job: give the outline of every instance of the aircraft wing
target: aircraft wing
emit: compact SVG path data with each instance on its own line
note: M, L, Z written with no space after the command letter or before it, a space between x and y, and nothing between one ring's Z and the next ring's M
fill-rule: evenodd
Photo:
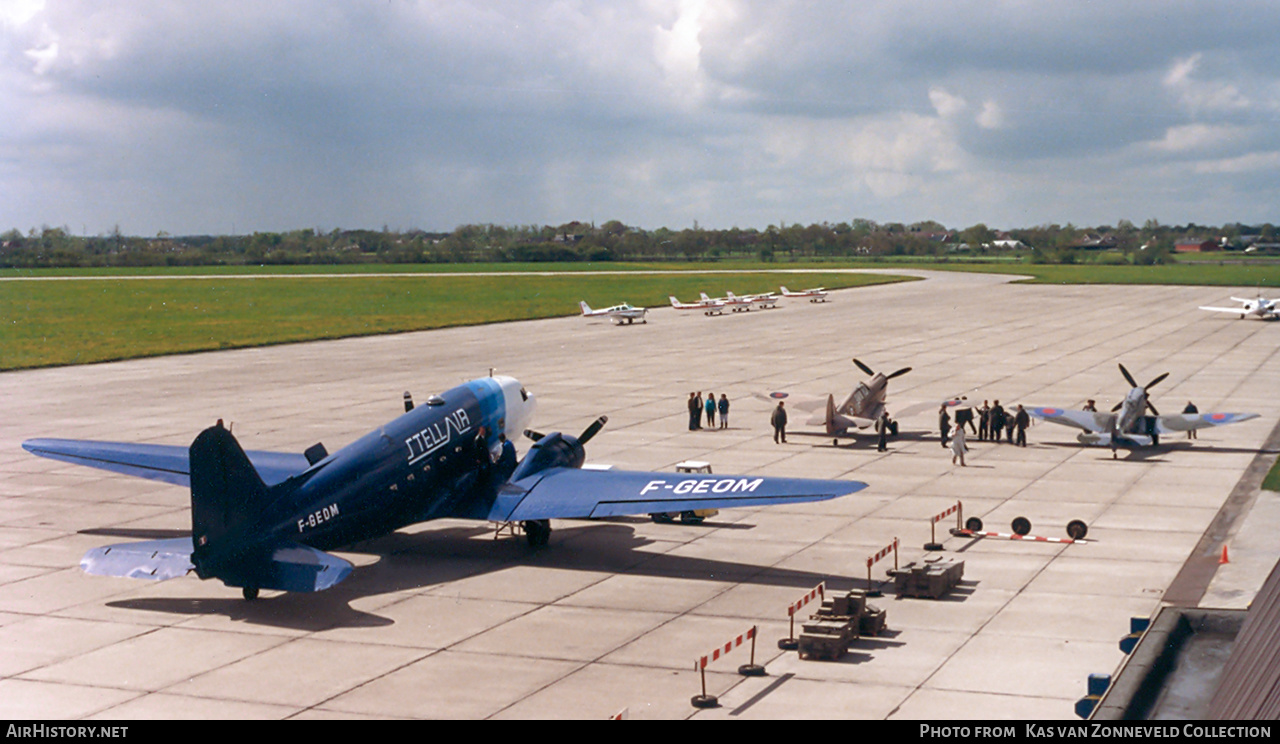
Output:
M1182 432L1213 426L1219 426L1243 421L1259 417L1258 413L1194 413L1190 414L1175 414L1159 416L1157 420L1157 429L1159 433Z
M29 439L22 444L23 448L36 455L52 459L182 486L189 486L189 448L184 446L88 441L60 439ZM248 451L247 455L266 485L274 485L307 470L311 466L303 454Z
M854 493L867 487L863 482L773 477L600 470L554 467L504 486L486 518L498 522L566 518L604 517L664 512L787 504L827 500Z
M1250 312L1249 308L1241 307L1229 308L1206 306L1200 306L1199 309L1220 312L1239 314L1246 314Z
M130 543L95 548L87 552L81 560L81 567L86 573L104 576L114 576L161 581L182 576L195 568L190 560L193 549L193 543L190 537Z
M1078 428L1088 432L1109 432L1114 425L1115 414L1108 412L1094 412L1078 410L1070 410L1052 407L1029 407L1025 409L1031 416L1050 422Z
M825 406L829 396L818 396L796 395L785 392L772 392L767 394L756 393L752 395L761 400L773 403L780 401L784 402L786 408L808 411L815 411Z

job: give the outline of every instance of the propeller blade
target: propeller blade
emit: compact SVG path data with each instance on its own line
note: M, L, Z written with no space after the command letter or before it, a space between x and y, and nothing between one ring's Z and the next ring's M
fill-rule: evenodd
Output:
M856 365L865 373L870 376L874 376L875 373L866 365L855 358L851 361Z
M578 438L579 444L583 445L598 433L601 429L608 421L607 416L602 415L588 426Z
M1126 380L1132 387L1139 387L1136 382L1132 376L1124 366L1123 364L1119 364L1119 369Z
M911 371L912 367L907 367L898 370L886 376L886 381L905 374Z
M1118 403L1111 409L1111 412L1115 412L1120 410L1120 409L1123 405L1123 401L1122 401Z
M1154 415L1159 416L1159 412L1153 404L1148 400L1146 403L1147 407L1151 410Z
M1166 373L1160 375L1154 379L1145 386L1144 390L1148 390L1155 385L1170 375L1167 371Z
M530 429L526 429L523 433L525 437L526 437L532 441L537 442L545 436L543 433Z

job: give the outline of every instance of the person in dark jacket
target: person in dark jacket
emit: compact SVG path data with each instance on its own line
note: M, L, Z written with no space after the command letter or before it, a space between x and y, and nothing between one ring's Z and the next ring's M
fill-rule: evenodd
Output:
M1198 408L1189 400L1182 412L1184 414L1198 414ZM1190 429L1187 433L1187 439L1194 439L1198 438L1196 429Z
M695 430L699 428L699 422L701 414L701 407L696 398L696 393L691 392L688 403L689 423L689 430Z
M985 441L988 437L990 429L990 420L991 408L985 399L982 406L978 411L979 419L978 433L979 441Z
M1016 445L1026 447L1026 430L1030 423L1030 416L1024 409L1022 405L1018 405L1016 414L1014 418L1014 425L1016 428Z
M718 403L718 411L720 419L720 428L727 428L727 416L729 411L730 405L727 395L722 393Z
M1001 438L1001 434L1006 424L1006 415L1004 409L1000 404L999 400L995 400L990 412L990 437L992 442L999 442Z
M939 416L939 427L941 435L941 447L948 447L949 438L949 434L951 427L951 418L947 410L946 403L940 407Z
M780 400L771 417L771 423L774 429L774 439L775 443L786 443L786 434L787 414L784 408L784 403Z

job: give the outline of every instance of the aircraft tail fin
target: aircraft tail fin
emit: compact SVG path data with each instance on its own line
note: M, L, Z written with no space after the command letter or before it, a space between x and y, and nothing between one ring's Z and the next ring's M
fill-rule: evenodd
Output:
M780 286L780 290L782 294L787 295L785 294L790 294L789 290L784 286Z
M591 314L592 310L588 304L584 301L580 301L580 307L583 315L585 316Z
M204 430L192 443L189 452L192 516L193 561L199 568L203 559L219 560L229 547L234 552L236 539L247 523L267 503L269 490L232 434L220 424Z
M198 434L189 451L192 514L191 562L200 578L218 578L229 586L309 592L326 589L346 578L353 569L352 564L338 557L299 543L250 533L255 519L272 499L272 488L266 485L233 435L219 423Z

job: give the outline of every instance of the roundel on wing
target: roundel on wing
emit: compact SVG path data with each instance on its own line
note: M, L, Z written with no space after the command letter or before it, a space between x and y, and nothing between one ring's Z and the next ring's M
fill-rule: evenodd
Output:
M1061 409L1055 408L1042 408L1040 410L1042 414L1047 415L1059 415L1065 412Z
M1222 421L1228 418L1228 414L1219 413L1209 415L1209 419L1215 421Z
M774 392L770 393L770 397L774 399L783 399L788 397L788 393L784 392Z

